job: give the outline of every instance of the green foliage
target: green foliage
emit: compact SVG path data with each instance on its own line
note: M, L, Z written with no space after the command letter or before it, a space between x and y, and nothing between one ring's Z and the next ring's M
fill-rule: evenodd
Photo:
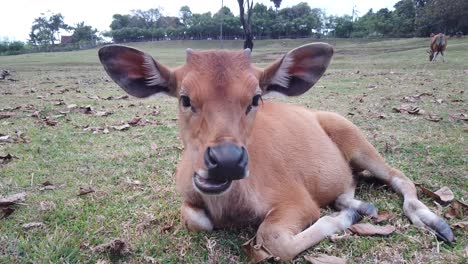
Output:
M89 42L96 41L98 38L97 33L97 29L94 29L90 26L85 25L84 22L81 22L77 24L76 25L73 29L72 42L74 43L85 42Z
M24 42L18 41L11 41L13 42L6 41L2 41L4 42L0 42L0 55L15 55L20 54L26 52L28 48L27 47Z
M42 13L40 17L36 18L35 19L31 28L30 37L30 43L34 45L50 45L50 44L54 45L57 39L57 35L61 29L68 31L71 28L66 24L64 22L64 18L61 13L53 14L55 13L47 14Z

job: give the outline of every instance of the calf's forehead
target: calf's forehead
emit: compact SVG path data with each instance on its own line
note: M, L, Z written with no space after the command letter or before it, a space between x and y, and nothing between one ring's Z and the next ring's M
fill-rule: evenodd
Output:
M184 74L179 75L182 93L186 92L197 93L209 92L227 95L240 95L253 89L258 85L257 73L250 63L250 55L243 51L200 51L196 52L192 51L187 53L187 62L183 69Z

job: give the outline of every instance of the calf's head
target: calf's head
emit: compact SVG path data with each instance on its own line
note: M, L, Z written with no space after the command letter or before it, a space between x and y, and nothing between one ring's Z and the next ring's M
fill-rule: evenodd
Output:
M166 67L148 54L133 48L117 45L106 46L99 50L99 57L105 69L112 79L129 94L138 97L147 97L160 92L178 98L180 136L184 145L184 177L191 177L193 184L198 191L205 194L219 194L228 190L233 180L241 180L249 174L249 156L247 148L257 111L262 111L262 95L271 91L279 92L288 96L295 96L304 93L318 81L327 68L333 53L332 47L324 43L315 43L302 46L291 51L264 69L251 65L251 53L249 49L242 51L197 51L187 50L186 64L173 69ZM252 145L251 147L263 147Z

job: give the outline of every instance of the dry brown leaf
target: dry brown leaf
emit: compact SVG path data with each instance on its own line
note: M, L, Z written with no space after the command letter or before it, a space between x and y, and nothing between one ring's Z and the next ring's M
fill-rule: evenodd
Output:
M350 227L349 230L355 234L361 235L362 236L383 235L388 235L394 232L396 229L395 227L391 225L379 226L373 225L369 223L358 223L360 224L355 224Z
M40 202L40 210L43 211L51 211L56 209L56 204L54 202L50 201L51 202Z
M44 224L41 222L30 222L32 223L27 223L22 225L23 228L27 230L28 230L36 228L40 228L44 227Z
M255 245L256 239L255 235L254 237L249 240L246 242L241 246L243 251L247 258L249 263L257 263L266 260L274 258L272 254L265 248L261 245Z
M392 110L397 113L406 113L416 115L421 115L425 113L425 111L420 109L418 106L405 105L401 105L398 107L393 107Z
M102 111L97 111L94 115L99 117L103 117L108 116L112 114L112 112Z
M438 122L442 120L443 118L438 115L434 114L430 114L426 117L425 118L426 120L434 122Z
M451 121L455 122L468 121L468 115L464 113L455 113L457 114L452 114L448 116L448 119Z
M309 262L313 264L346 264L347 262L348 261L344 258L341 258L333 256L326 255L324 254L320 254L319 256L313 257L309 255L304 256L304 259Z
M446 204L450 202L454 199L454 195L452 191L446 186L443 187L435 192L434 192L444 204Z
M115 126L111 126L111 128L113 128L115 130L122 131L127 130L131 127L130 126L129 124L122 124L124 125Z
M94 114L94 109L91 105L87 105L85 106L81 106L79 109L79 111L85 114Z
M168 224L161 228L161 232L164 233L169 231L174 227L173 223L169 224Z
M100 253L108 253L121 256L130 254L131 252L131 248L129 244L126 240L119 238L111 240L107 243L102 244L92 248L92 251Z
M7 135L4 135L0 136L0 143L14 143L14 140L9 137L11 136Z
M86 188L80 187L78 196L86 195L92 193L96 191L91 187L88 187Z
M427 195L432 198L439 203L444 205L448 204L452 199L453 201L453 194L446 186L446 189L442 188L439 190L443 197L439 196L440 195L428 189L422 184L416 183L415 185L421 189L423 193ZM445 201L445 199L450 199L449 201ZM443 192L447 192L447 194L443 194ZM450 198L451 196L451 200Z
M462 212L466 213L465 212L467 209L468 211L468 206L465 204L457 200L456 200L452 202L449 209L445 215L446 218L451 219L455 218L456 217Z
M98 96L96 95L88 95L87 96L89 99L100 100L102 99Z
M138 125L142 118L140 117L136 117L134 118L128 122L129 125L134 126Z
M393 218L393 214L391 212L385 211L378 211L378 216L371 219L376 223L380 223L384 221L386 221L392 218Z
M142 184L142 182L138 180L132 180L127 177L125 181L126 184L134 186L142 186L145 184Z
M460 228L464 229L464 228L468 227L468 221L461 221L463 222L458 222L451 225L452 228Z
M14 208L8 207L4 207L6 208L1 208L1 209L3 213L3 217L1 218L5 218L12 214L15 210Z
M13 112L3 112L5 113L0 113L0 119L4 119L8 118L13 117L17 114Z
M107 100L116 100L127 99L129 98L128 95L121 95L123 96L113 97L115 96L110 96L106 98L103 99Z
M12 205L18 203L24 202L27 196L28 195L24 192L15 194L5 197L0 198L0 206L7 206Z

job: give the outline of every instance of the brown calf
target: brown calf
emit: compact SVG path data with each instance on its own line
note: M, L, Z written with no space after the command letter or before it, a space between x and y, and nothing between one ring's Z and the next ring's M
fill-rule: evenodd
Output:
M442 33L440 33L435 35L431 34L431 40L430 47L427 51L429 55L429 61L433 62L436 61L437 56L440 52L445 63L445 52L447 45L447 40L446 36Z
M320 78L328 66L334 49L326 43L314 43L294 49L265 69L251 65L250 51L187 51L186 64L173 69L167 67L156 61L148 54L132 48L116 45L104 47L99 51L99 57L107 72L117 84L130 94L139 97L146 97L158 93L164 93L178 98L180 136L185 147L176 172L177 188L184 200L181 208L182 222L189 230L210 231L215 228L234 227L259 224L256 240L259 255L263 249L270 254L283 260L289 260L328 236L346 229L365 215L376 216L377 210L372 204L354 199L356 183L351 170L367 170L403 196L405 213L415 225L433 230L442 240L453 241L453 233L448 225L418 200L414 184L402 172L387 165L384 160L356 126L337 114L325 112L314 112L292 105L261 100L262 95L274 91L290 96L300 95L310 89ZM341 212L336 215L320 217L320 208L333 203Z

